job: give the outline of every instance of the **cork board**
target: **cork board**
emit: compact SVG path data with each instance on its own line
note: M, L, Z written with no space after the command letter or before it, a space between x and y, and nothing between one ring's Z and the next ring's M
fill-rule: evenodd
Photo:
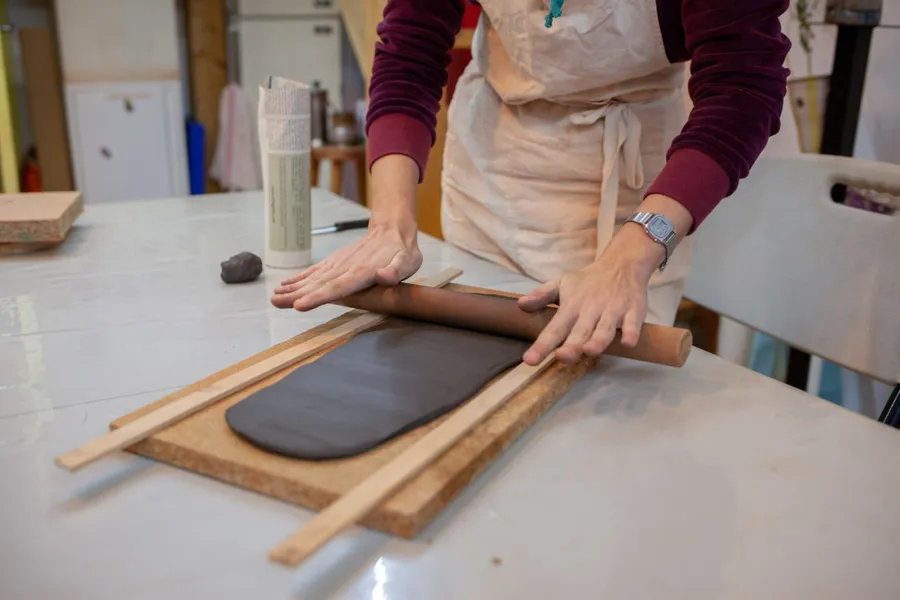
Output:
M439 423L439 419L364 454L346 459L320 462L304 461L267 453L238 438L226 424L225 415L227 408L287 375L291 370L317 358L320 354L257 383L136 444L130 451L313 510L321 509L334 501ZM573 365L554 364L439 459L361 521L362 525L401 537L414 537L444 509L480 473L557 401L571 385L593 366L592 359ZM347 321L361 313L353 311L241 362L113 422L110 427L115 429L165 404ZM471 293L508 294L451 284L448 288Z
M48 192L40 193L6 194L0 196L0 244L54 245L64 241L75 220L83 212L83 202L80 192Z

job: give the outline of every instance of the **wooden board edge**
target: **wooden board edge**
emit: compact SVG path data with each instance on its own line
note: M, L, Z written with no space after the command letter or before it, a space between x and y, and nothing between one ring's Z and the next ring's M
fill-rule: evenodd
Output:
M61 244L58 242L24 242L20 243L0 242L0 256L9 256L23 254L28 254L53 249Z
M496 459L519 439L568 392L572 384L589 372L596 363L596 359L584 359L573 365L565 365L556 362L542 376L547 378L569 370L572 377L570 384L558 386L548 395L518 417L504 435L493 438L480 448L470 461L457 471L454 477L446 482L442 488L443 494L433 495L414 512L393 513L397 523L389 532L400 537L413 538L417 536L443 511L494 463ZM441 458L452 457L458 450L454 447ZM491 422L491 416L479 428ZM407 485L414 485L414 479ZM471 433L466 439L474 437ZM471 446L466 450L472 452ZM515 396L509 400L514 401ZM364 519L361 524L366 524Z
M198 453L191 448L167 441L151 437L127 449L131 453L219 481L233 485L242 490L251 492L267 498L271 498L304 509L315 512L321 511L339 498L340 494L319 492L310 493L310 489L302 486L291 480L273 475L266 476L269 482L269 490L264 492L240 475L229 461ZM385 502L359 522L361 526L398 537L413 538L419 530L408 526L418 520L405 514L385 508Z
M78 218L84 211L84 203L82 194L79 192L75 192L76 196L75 199L63 213L59 221L59 229L58 233L60 237L59 242L63 242L68 236L70 230Z
M319 511L339 497L335 494L309 494L308 489L297 485L292 480L275 476L268 476L269 480L275 483L270 492L262 492L239 476L229 461L198 453L193 449L161 439L150 437L128 448L129 452L182 469L187 472L199 474L214 480L232 484L243 490L252 492L264 497L273 498L303 508Z

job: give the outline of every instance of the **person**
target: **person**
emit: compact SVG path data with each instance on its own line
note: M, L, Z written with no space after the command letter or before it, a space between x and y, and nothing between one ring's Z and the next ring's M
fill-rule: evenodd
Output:
M469 252L543 282L518 302L523 310L534 311L557 302L557 313L522 359L535 365L552 353L563 363L601 354L619 329L623 345L636 345L643 322L673 324L690 261L690 237L719 202L732 193L779 128L788 72L783 63L791 46L778 21L789 5L788 0L629 0L479 0L482 12L473 40L473 58L459 80L449 110L442 173L442 230L445 240ZM412 276L423 262L416 240L415 193L435 138L436 118L452 47L465 9L463 0L388 0L378 30L367 122L372 191L370 228L364 238L281 283L271 300L275 306L305 311L375 284L393 285ZM692 107L688 115L683 89L686 80Z

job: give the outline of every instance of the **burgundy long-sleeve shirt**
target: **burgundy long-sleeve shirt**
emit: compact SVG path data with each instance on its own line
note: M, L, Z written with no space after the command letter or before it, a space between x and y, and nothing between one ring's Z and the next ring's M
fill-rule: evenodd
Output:
M688 90L694 106L685 126L668 149L666 165L646 194L659 193L678 200L692 213L695 230L721 200L734 192L740 179L745 177L771 137L779 130L788 72L783 65L791 44L780 28L779 16L789 7L789 0L656 0L658 17L666 54L671 63L692 61ZM429 152L435 141L436 118L455 36L460 30L465 0L388 0L378 32L381 41L376 44L367 125L370 164L387 154L404 154L414 159L424 174Z

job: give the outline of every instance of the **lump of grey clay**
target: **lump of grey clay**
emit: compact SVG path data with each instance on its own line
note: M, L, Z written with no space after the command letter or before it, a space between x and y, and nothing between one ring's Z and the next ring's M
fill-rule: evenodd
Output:
M245 251L231 257L227 260L221 263L221 278L226 283L240 283L253 281L259 276L262 271L262 261L258 256L250 252Z

